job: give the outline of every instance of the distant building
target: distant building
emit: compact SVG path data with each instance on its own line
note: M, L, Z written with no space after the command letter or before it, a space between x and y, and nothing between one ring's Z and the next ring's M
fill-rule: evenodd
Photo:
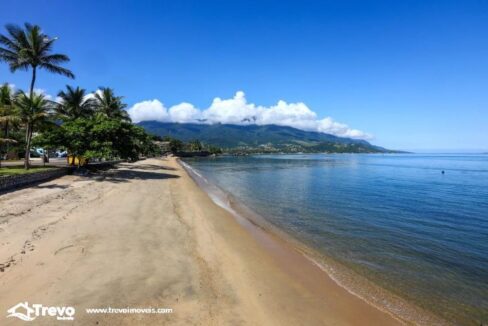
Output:
M154 144L159 147L162 153L165 154L163 153L171 152L170 146L170 142L168 141L153 141Z

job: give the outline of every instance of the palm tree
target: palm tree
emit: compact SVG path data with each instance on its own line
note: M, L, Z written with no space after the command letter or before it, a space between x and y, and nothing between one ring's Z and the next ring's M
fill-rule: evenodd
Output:
M13 96L11 87L6 83L0 86L0 124L2 127L2 133L0 136L0 149L2 149L4 143L7 145L6 151L9 151L8 145L17 142L16 140L10 138L9 132L11 128L13 123L17 121L13 104ZM0 167L1 165L1 158L0 156ZM0 151L1 156L1 150Z
M42 125L42 124L47 122L50 115L53 105L51 101L47 100L43 94L32 93L28 96L24 91L20 91L16 94L14 103L18 110L19 119L24 126L26 131L25 138L26 143L25 150L25 156L24 167L29 170L29 161L32 137L34 130Z
M66 91L60 91L57 96L61 99L60 103L56 106L55 111L63 120L73 120L82 117L88 117L94 113L96 103L95 99L87 97L86 90L79 87L74 88L68 85L66 87Z
M44 69L54 73L63 75L74 79L74 74L69 70L59 65L70 60L65 54L51 54L53 44L58 38L51 38L42 32L39 26L25 23L25 30L17 25L7 24L6 28L8 36L0 34L0 44L5 46L0 48L0 61L4 61L9 64L11 72L19 70L25 70L32 69L32 77L30 87L30 95L33 95L37 69Z
M119 96L115 96L113 89L106 87L100 87L99 91L95 92L95 96L97 111L103 114L109 118L118 119L130 122L131 120L126 110L123 110L128 106L122 102L123 97Z

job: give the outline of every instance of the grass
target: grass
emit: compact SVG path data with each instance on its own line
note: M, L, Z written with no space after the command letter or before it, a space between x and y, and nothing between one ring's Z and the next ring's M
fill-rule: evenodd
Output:
M5 167L1 167L0 170L0 177L4 176L8 176L26 174L40 172L55 169L55 167L43 166L31 166L29 170L25 170L23 166L7 166Z

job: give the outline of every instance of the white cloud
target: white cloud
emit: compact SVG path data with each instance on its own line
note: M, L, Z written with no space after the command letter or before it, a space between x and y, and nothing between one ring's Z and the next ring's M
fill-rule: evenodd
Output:
M227 99L215 98L207 109L199 110L189 103L183 102L168 109L158 100L140 102L131 107L128 111L134 122L153 120L164 122L197 123L214 123L237 124L241 125L248 124L266 125L273 124L292 127L308 131L314 131L332 134L338 136L362 139L372 139L371 135L356 129L349 128L346 124L337 122L329 117L320 119L315 112L302 102L290 103L280 100L276 105L268 107L255 105L247 102L244 92L238 91L233 98Z
M189 103L184 102L177 105L173 106L169 109L169 120L173 122L187 123L188 122L195 122L196 120L201 118L201 112Z
M245 95L242 91L238 91L232 99L227 99L223 100L219 98L214 99L210 107L202 112L202 117L212 123L218 123L241 124L249 120L253 121L257 113L257 107L253 104L248 104L246 100Z
M38 95L44 95L45 99L50 100L54 99L53 98L52 95L48 94L47 94L45 90L40 88L34 88L34 93Z
M162 121L170 121L167 109L164 107L163 103L156 99L151 100L140 102L131 107L128 111L133 121L136 122L151 120Z

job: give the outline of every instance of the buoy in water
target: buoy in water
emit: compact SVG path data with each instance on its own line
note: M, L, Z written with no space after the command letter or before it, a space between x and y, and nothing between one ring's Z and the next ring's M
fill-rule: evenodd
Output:
M443 169L441 173L444 174L445 174L445 171Z

